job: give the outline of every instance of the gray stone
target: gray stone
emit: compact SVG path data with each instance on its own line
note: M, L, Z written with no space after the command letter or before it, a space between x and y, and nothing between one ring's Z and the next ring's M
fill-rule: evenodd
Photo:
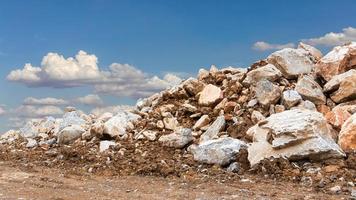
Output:
M233 161L235 160L241 149L245 149L248 147L247 146L244 142L237 139L232 138L228 137L224 137L226 138L221 138L213 140L206 141L202 143L197 146L191 147L190 150L193 155L195 160L202 163L211 164L217 164L223 166L225 166L229 164Z
M68 144L73 142L77 139L82 137L81 136L85 131L86 130L82 127L78 125L74 125L66 127L59 132L57 138L57 143L60 144Z
M158 141L162 143L165 146L176 148L182 148L192 141L193 141L193 138L191 129L186 128L182 128L171 134L161 136Z
M216 118L216 119L210 127L202 134L200 138L200 142L203 142L208 140L215 139L217 138L221 130L222 131L225 127L225 120L224 116L220 116Z
M287 90L283 92L282 97L282 102L284 106L288 109L296 105L300 102L301 102L302 98L297 91L293 90Z

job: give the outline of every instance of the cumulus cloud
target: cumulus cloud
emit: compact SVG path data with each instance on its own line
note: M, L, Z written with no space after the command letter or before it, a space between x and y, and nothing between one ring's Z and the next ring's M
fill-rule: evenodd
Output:
M48 116L58 116L63 114L63 110L59 107L55 106L40 106L38 107L30 105L21 105L12 112L19 118L40 118Z
M28 97L24 100L23 104L26 105L54 105L52 106L59 105L68 105L70 104L69 101L67 101L63 99L59 99L50 97L44 98L40 98L40 99L32 97Z
M82 97L77 98L75 101L75 102L86 105L91 105L98 106L103 105L103 101L98 95L90 94L89 95Z
M107 112L115 114L120 111L126 111L133 110L134 108L133 106L125 105L120 105L116 106L112 106L98 107L93 109L90 113L95 114L93 115L99 116Z
M324 35L323 36L309 39L303 39L302 41L309 44L314 45L331 46L335 46L344 44L352 41L356 41L356 28L351 27L347 27L347 28L342 29L342 32L331 32Z
M0 116L5 114L6 112L4 108L0 106Z
M98 58L94 55L90 55L83 51L79 51L75 57L64 58L63 56L56 53L48 53L43 59L40 67L33 66L30 64L26 64L23 69L12 70L8 75L7 80L22 83L30 87L51 87L55 88L70 87L75 87L88 85L94 87L96 92L101 93L107 93L122 97L141 97L149 95L153 93L171 86L180 80L180 78L172 74L168 74L163 78L149 75L131 65L127 64L114 63L109 66L109 70L101 70L98 65Z
M253 49L256 50L260 51L273 50L279 50L285 48L291 48L295 47L295 45L294 43L280 44L271 44L263 41L259 41L255 43L254 42Z

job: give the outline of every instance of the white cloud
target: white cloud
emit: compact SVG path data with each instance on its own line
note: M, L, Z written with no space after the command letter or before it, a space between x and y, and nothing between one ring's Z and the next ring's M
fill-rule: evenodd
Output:
M75 102L86 105L94 105L98 106L103 105L103 101L102 100L98 95L90 94L89 95L82 97L77 98L75 101Z
M156 76L151 76L128 64L113 63L113 64L109 66L109 70L101 70L98 66L98 58L94 55L90 55L83 51L79 51L75 58L70 57L66 58L56 53L48 53L43 59L40 67L35 67L30 64L26 64L23 69L18 69L10 72L7 77L8 80L21 83L31 87L52 87L56 88L69 87L75 87L87 85L94 86L96 92L112 94L122 97L140 97L147 96L153 93L171 86L180 80L178 77L172 74L168 74L162 79Z
M69 101L67 101L63 99L59 99L50 97L38 99L38 98L31 97L27 97L24 101L23 104L26 105L59 105L68 105L70 104Z
M63 114L63 110L60 108L56 106L42 106L38 107L30 105L21 105L13 111L13 113L16 117L21 118L40 118L48 116L58 116Z
M119 106L114 106L98 107L93 109L90 113L95 114L93 115L99 116L107 112L115 114L120 111L128 111L134 109L134 107L133 106L125 105L117 105Z
M6 112L4 108L0 106L0 116L5 114Z
M356 41L356 28L350 27L342 29L342 32L337 33L331 32L324 35L323 36L309 39L303 39L302 41L311 45L316 45L331 46L335 46L344 44L348 42L355 41Z
M272 50L279 50L285 48L291 48L295 47L295 44L294 43L280 44L271 44L263 41L259 41L257 42L253 45L253 49L261 51Z

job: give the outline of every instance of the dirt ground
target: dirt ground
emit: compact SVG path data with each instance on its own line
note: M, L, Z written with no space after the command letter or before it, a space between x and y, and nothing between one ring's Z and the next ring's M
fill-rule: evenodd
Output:
M112 176L89 174L81 174L67 173L61 169L42 167L41 166L32 168L22 167L9 162L0 162L0 199L51 199L55 200L66 199L73 199L77 200L84 199L177 199L324 199L347 199L347 197L342 195L330 195L314 191L311 187L302 186L294 183L281 181L274 181L270 179L264 179L257 176L247 176L243 177L239 180L235 180L214 179L214 177L196 177L192 179L185 177L172 177L142 176Z

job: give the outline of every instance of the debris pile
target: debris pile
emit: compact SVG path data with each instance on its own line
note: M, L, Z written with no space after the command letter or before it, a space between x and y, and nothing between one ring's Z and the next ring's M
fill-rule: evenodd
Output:
M8 146L16 144L28 149L44 148L48 151L68 145L82 144L90 146L90 153L104 154L110 152L117 156L127 157L133 155L125 153L127 144L143 157L163 151L174 152L174 162L184 164L183 160L193 159L198 163L218 165L230 171L253 170L261 171L265 173L278 172L273 166L278 163L278 168L292 171L293 176L298 175L301 182L310 180L303 174L315 174L317 180L321 181L320 172L332 173L342 168L351 174L355 168L356 135L356 43L352 42L335 48L325 56L314 47L301 43L296 49L286 48L273 53L265 59L252 64L249 68L237 68L229 67L221 69L211 65L210 70L200 69L197 78L189 78L178 85L144 99L138 100L136 107L130 110L123 110L116 113L105 113L99 116L85 114L72 108L68 108L62 119L49 118L31 121L18 131L11 130L0 137L1 144ZM156 152L142 151L146 146L162 149ZM347 177L355 183L356 173ZM313 164L321 166L314 170ZM120 164L120 160L110 157L115 160ZM340 188L335 186L331 191Z

